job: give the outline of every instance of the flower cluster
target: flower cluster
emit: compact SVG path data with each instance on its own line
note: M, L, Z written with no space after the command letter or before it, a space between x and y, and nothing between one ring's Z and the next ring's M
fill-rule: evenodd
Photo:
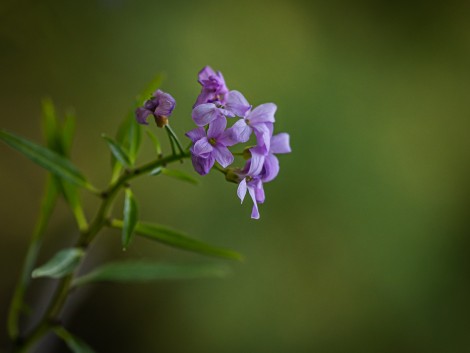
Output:
M240 92L228 89L222 74L207 66L199 72L199 79L202 89L193 107L192 118L198 127L186 133L193 143L190 149L193 166L199 174L204 175L210 171L216 162L224 168L229 167L234 161L234 156L228 148L235 145L248 142L253 133L256 138L256 145L247 149L249 158L242 169L237 168L224 169L228 179L239 183L237 193L242 203L248 190L254 204L251 217L255 219L259 218L258 204L264 202L265 198L263 184L273 180L279 172L279 162L275 154L290 153L289 134L285 133L273 135L276 107L272 102L260 105L254 109ZM236 122L231 126L227 128L227 118L237 118Z

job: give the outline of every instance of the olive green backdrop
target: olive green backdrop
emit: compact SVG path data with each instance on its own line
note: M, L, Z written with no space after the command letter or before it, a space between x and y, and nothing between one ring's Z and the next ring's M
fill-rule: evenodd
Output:
M75 163L99 186L104 186L109 176L109 153L100 133L113 134L137 92L159 71L167 76L162 88L178 99L172 125L180 135L192 127L191 107L199 91L197 72L206 64L222 71L230 88L241 90L253 105L274 101L278 106L276 130L290 132L293 154L281 157L281 173L276 181L266 186L267 199L258 222L250 219L250 202L240 207L235 185L226 183L218 173L202 178L199 188L163 177L141 179L134 184L143 219L168 224L205 241L242 251L247 260L243 263L233 263L233 275L223 280L202 280L141 285L96 285L75 293L66 311L65 325L100 352L320 352L324 353L379 352L470 352L470 265L469 260L470 148L470 5L464 1L429 2L331 1L182 1L121 0L79 1L44 1L0 0L0 126L40 141L40 100L51 96L61 112L73 106L79 119L73 153ZM37 213L45 172L4 145L0 146L0 276L1 347L7 345L4 321L10 297ZM140 239L123 255L117 233L108 231L96 243L86 267L114 258L137 258L187 262L200 258ZM76 236L73 221L63 202L54 217L40 261L44 261ZM28 298L32 306L40 309L50 292L51 281L37 280ZM37 352L66 352L66 348L51 336ZM96 206L96 199L84 194L89 216ZM152 157L152 145L146 140L142 161Z

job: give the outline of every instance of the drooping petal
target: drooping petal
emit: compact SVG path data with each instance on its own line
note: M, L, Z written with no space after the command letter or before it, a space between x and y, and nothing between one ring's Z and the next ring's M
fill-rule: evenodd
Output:
M197 141L205 137L206 135L205 129L202 127L198 127L194 129L187 132L186 132L185 136L186 136L191 139L191 141L195 143Z
M262 148L264 149L264 153L268 153L270 146L271 136L272 138L273 124L271 123L259 123L261 124L256 124L252 125L254 131L257 138L257 146Z
M142 107L140 107L135 110L136 119L139 124L148 125L147 118L150 115L152 115L152 112Z
M227 129L230 131L232 141L239 141L237 142L243 143L248 141L252 132L253 131L251 127L246 124L245 119L239 119L231 128Z
M246 179L243 179L239 184L237 191L237 194L243 204L243 201L245 197L247 190L247 188Z
M206 137L204 137L199 140L195 142L191 149L191 153L194 155L201 157L207 158L207 155L211 153L214 149L212 145L211 145Z
M265 199L265 195L263 186L263 182L261 180L257 180L254 186L255 190L255 196L257 203L264 203Z
M251 123L255 124L260 123L274 123L275 120L274 115L276 111L277 107L274 103L268 103L260 105L250 112L247 117Z
M224 168L228 167L229 165L233 163L234 159L234 157L230 151L229 152L228 148L220 144L217 144L214 148L214 153L216 161Z
M281 154L285 153L289 153L291 152L290 143L290 139L289 134L285 133L280 133L276 135L274 135L271 139L271 145L270 149L272 153Z
M248 171L248 175L252 176L256 176L260 174L262 170L264 164L265 156L252 151L254 149L250 149L251 153L251 161L250 166Z
M259 219L260 217L258 207L256 200L256 198L255 191L253 187L248 186L248 191L253 201L253 206L251 216L252 219Z
M201 175L206 175L210 170L214 164L215 163L215 159L212 155L208 155L208 157L207 158L199 157L195 155L191 156L193 166L197 173Z
M233 90L228 93L226 99L226 103L225 105L226 109L230 111L236 115L240 117L244 117L251 108L251 106L242 94L238 91Z
M197 126L204 126L216 119L219 116L218 109L215 104L211 103L207 103L199 105L193 109L192 113L192 117Z
M268 182L273 180L278 174L280 169L279 165L279 161L275 155L274 154L270 154L265 158L264 165L264 170L262 178L263 183L264 182Z
M174 108L175 108L176 102L174 98L171 95L160 90L157 90L154 94L158 101L158 104L155 110L155 115L160 116L169 116L171 115Z
M220 116L211 122L208 129L207 133L208 139L212 138L217 139L224 131L226 127L227 123L226 119L224 116Z

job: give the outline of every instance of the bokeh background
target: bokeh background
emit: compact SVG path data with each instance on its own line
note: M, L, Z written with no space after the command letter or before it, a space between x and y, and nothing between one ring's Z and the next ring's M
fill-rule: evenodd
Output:
M73 152L74 162L99 186L104 186L109 176L109 155L100 133L113 134L135 96L158 71L166 74L163 89L172 93L178 103L172 125L179 134L193 127L189 113L200 88L196 81L197 71L207 64L223 72L230 88L242 91L252 104L277 102L277 130L290 132L293 154L281 157L281 173L276 181L266 186L267 202L261 208L261 221L250 220L251 203L239 206L235 185L226 183L218 173L208 175L198 188L163 177L147 178L134 183L143 219L171 225L205 241L238 250L246 256L245 263L232 263L233 274L225 279L134 285L95 285L76 293L64 313L66 326L100 352L447 352L470 352L470 267L469 258L470 148L470 3L465 1L305 1L286 0L192 1L111 0L65 1L0 0L0 126L40 141L40 99L51 96L61 113L73 106L79 119ZM45 172L1 143L0 148L0 213L1 231L0 262L0 346L7 347L4 317L38 210ZM198 260L198 256L172 250L139 238L124 255L115 232L105 232L93 248L87 267L115 258L134 258L184 262ZM77 232L64 202L55 213L40 260L46 261L56 250L71 244ZM43 306L53 283L44 280L35 282L27 301L35 308ZM67 352L64 344L49 336L37 352ZM97 204L93 196L83 195L90 214ZM142 161L152 158L152 145L146 140Z

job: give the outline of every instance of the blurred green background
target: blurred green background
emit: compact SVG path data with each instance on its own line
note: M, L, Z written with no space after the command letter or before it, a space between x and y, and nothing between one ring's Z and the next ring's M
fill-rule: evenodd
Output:
M0 126L40 141L40 99L51 96L61 112L72 105L78 115L78 129L73 151L74 162L101 188L109 178L109 153L100 133L114 134L137 92L159 71L167 75L162 88L178 99L172 126L181 135L193 126L189 113L199 90L196 73L207 64L223 72L229 88L241 90L253 105L274 101L278 106L276 130L290 132L293 154L281 157L281 173L276 181L266 186L267 199L258 222L250 219L251 202L239 206L235 185L226 183L218 173L208 175L198 188L163 177L147 178L134 183L143 219L171 225L205 241L239 250L247 258L243 264L233 263L233 275L223 280L201 280L140 285L95 285L75 293L65 312L65 325L100 352L470 352L470 265L469 261L470 143L468 132L470 125L470 3L459 0L442 2L416 1L200 1L102 0L98 1L0 0ZM0 148L0 219L1 223L0 270L0 347L7 346L4 317L37 214L45 172L1 143ZM88 267L113 258L134 258L184 262L198 260L198 256L172 250L139 238L124 255L115 231L101 236L87 262ZM77 232L64 202L54 216L40 261L48 259L56 250L71 244ZM50 294L51 281L37 280L28 298L32 306L41 309ZM50 336L37 352L67 352L66 347ZM97 204L93 196L83 195L90 217ZM151 144L146 140L142 161L153 157Z

